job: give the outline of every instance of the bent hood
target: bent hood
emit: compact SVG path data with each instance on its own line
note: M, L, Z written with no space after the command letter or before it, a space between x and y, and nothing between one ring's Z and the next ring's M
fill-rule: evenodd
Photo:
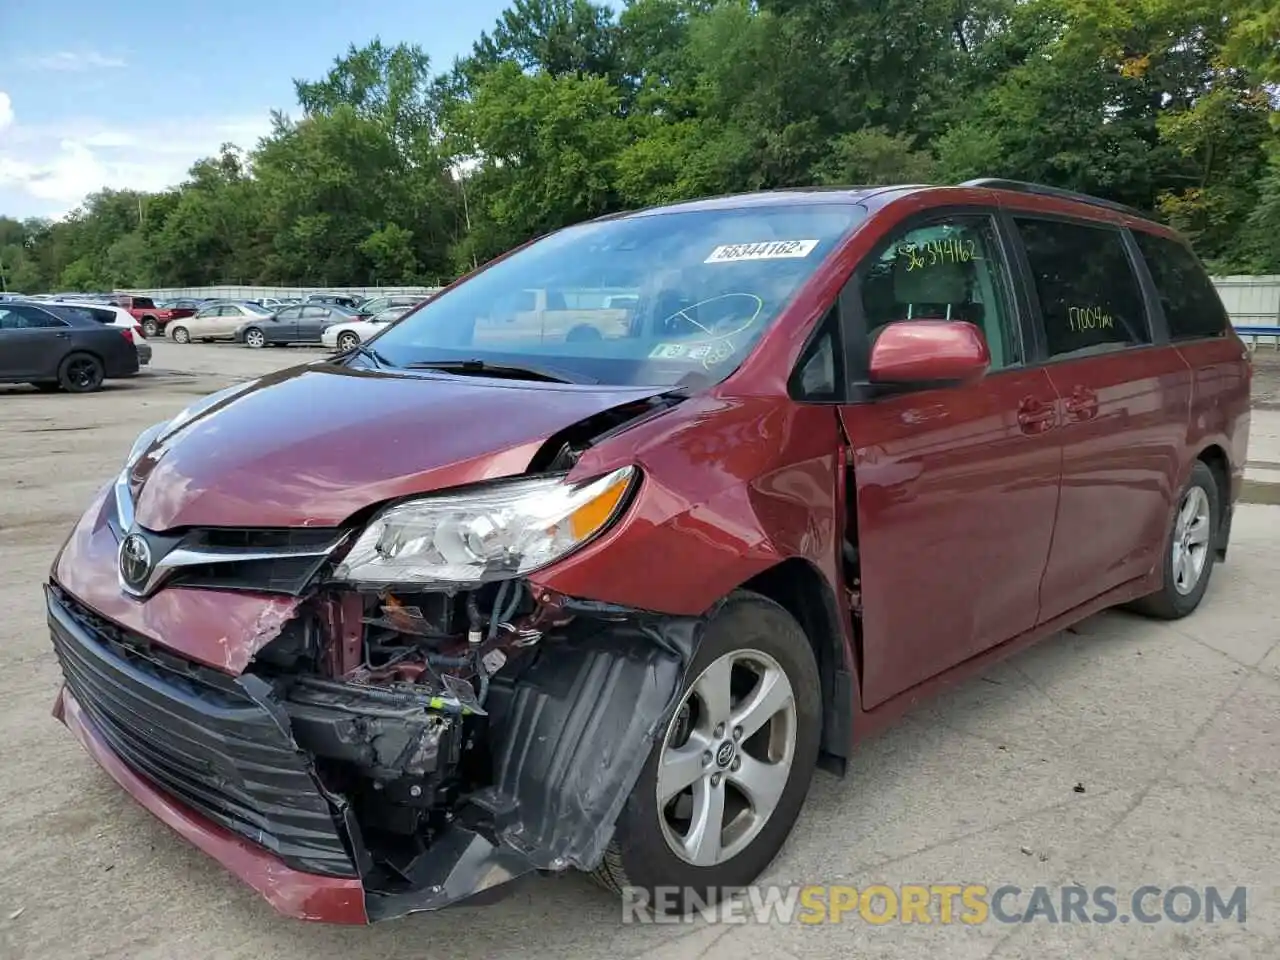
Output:
M327 364L302 366L259 380L227 400L212 405L157 442L137 464L132 475L138 522L153 532L185 526L335 526L362 508L387 499L519 474L546 439L574 423L617 406L655 396L661 389L584 386L360 370Z

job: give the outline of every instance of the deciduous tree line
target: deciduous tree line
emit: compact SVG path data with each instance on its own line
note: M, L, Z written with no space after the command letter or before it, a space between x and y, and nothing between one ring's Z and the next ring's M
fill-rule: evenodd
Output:
M225 282L327 286L439 282L535 235L607 212L710 194L811 184L954 182L982 174L1032 180L1094 193L1149 210L1186 232L1218 272L1280 273L1280 6L1272 0L629 0L622 12L584 0L516 0L468 54L442 72L412 43L353 46L317 81L296 81L297 110L274 115L271 134L247 150L230 144L192 167L187 182L159 194L103 190L58 223L0 218L0 265L10 289L28 290L200 285Z

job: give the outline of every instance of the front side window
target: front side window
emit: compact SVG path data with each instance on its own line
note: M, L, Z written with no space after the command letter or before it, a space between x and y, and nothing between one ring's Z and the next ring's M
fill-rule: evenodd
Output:
M42 310L23 306L0 306L0 329L9 330L38 329L64 327L68 325L65 321L49 314Z
M1178 241L1135 230L1133 235L1153 278L1168 324L1170 337L1174 340L1224 336L1229 322L1227 313L1218 294L1204 268L1191 250Z
M792 204L646 214L582 224L545 237L420 306L378 336L378 353L394 365L470 360L535 367L586 382L664 386L718 382L735 369L805 281L845 236L865 219L865 208L850 203ZM635 297L618 306L608 302L616 296Z
M143 297L133 297L132 301L134 309L155 309L155 304L151 298Z
M1143 296L1119 230L1051 220L1020 218L1015 221L1024 244L1041 309L1049 356L1054 357L1152 342Z
M1023 358L1016 316L1010 305L1008 273L1002 258L994 221L988 215L961 215L936 220L912 228L893 239L862 275L861 298L868 336L872 339L890 322L935 319L973 323L985 336L991 356L992 371L1020 363Z

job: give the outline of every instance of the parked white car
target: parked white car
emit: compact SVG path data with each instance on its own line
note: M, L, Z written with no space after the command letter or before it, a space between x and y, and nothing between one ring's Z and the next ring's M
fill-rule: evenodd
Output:
M200 310L193 316L173 321L167 328L167 335L180 344L193 341L234 340L237 330L248 321L257 318L267 318L272 312L266 308L254 308L246 303L213 303Z
M127 310L116 306L83 302L57 301L46 301L41 303L41 307L56 314L66 312L110 326L129 331L137 352L140 366L148 365L152 360L153 349L146 339L142 328Z
M337 323L324 329L321 339L324 346L344 352L367 340L384 329L386 325L398 319L411 309L411 306L397 306L382 311L367 320L356 320Z

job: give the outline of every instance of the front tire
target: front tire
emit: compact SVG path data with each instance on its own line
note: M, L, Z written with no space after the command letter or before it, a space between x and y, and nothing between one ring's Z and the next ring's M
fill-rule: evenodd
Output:
M244 336L244 341L247 347L254 349L261 349L267 345L265 335L261 329L254 327L245 331Z
M1221 512L1218 484L1210 468L1202 461L1197 460L1177 505L1163 551L1163 586L1160 590L1135 602L1131 607L1137 612L1160 619L1173 620L1187 616L1198 607L1207 589L1216 559L1216 548Z
M189 344L191 340L189 332L185 327L179 326L172 329L172 337L175 342L181 344Z
M617 822L615 835L593 879L616 892L635 887L647 892L649 904L662 913L687 913L704 903L714 903L753 882L778 853L800 813L817 760L822 722L821 685L813 650L802 628L780 605L755 593L737 592L711 620L686 675L681 703L649 758Z

